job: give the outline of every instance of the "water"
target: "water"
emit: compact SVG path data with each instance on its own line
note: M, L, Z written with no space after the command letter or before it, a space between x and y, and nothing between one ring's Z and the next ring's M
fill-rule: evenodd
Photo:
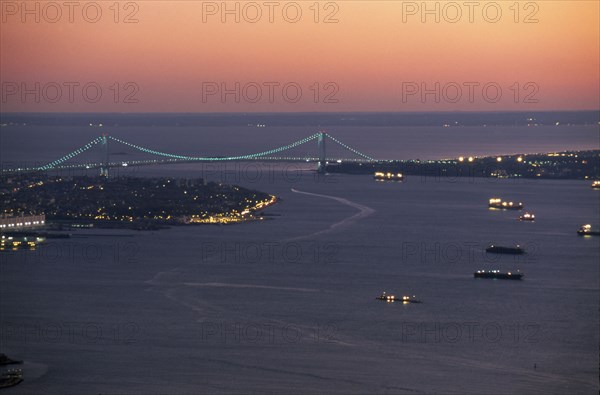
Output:
M567 150L600 149L599 113L592 111L577 113L492 113L484 115L476 113L404 114L316 114L208 115L114 114L28 115L3 115L0 128L1 160L6 164L44 164L80 147L105 132L129 142L163 152L195 156L214 156L239 155L260 152L285 145L324 130L349 145L377 159L434 159L517 153L540 153ZM112 160L148 158L124 146L111 142ZM313 157L317 154L316 142L313 141L286 152L290 156ZM328 157L356 158L331 142L327 145ZM91 152L74 159L80 162L104 160L101 152ZM257 123L267 127L256 128ZM445 123L453 127L442 127Z
M77 238L56 241L41 250L0 255L2 352L24 361L25 381L11 391L16 394L47 393L406 393L598 393L599 238L579 237L574 231L583 223L600 224L600 194L583 181L452 179L413 176L402 184L374 182L370 176L335 175L318 177L304 165L269 167L210 168L187 165L135 169L137 175L206 176L277 194L282 201L266 212L278 215L267 221L230 226L179 227L157 232L78 230ZM518 213L487 210L487 199L493 195L520 201L539 218L534 224L516 221ZM521 281L474 280L471 272L481 269L522 270L527 276ZM557 150L569 144L597 148L591 140L597 132L590 128L576 144L565 128L553 140L538 143ZM481 251L488 243L521 244L530 252L524 257L490 256ZM373 299L383 290L399 294L416 294L423 304L386 304ZM4 145L18 138L2 128L2 155L10 156L17 152L38 153L33 148ZM379 151L365 139L346 130L344 140L355 140L355 147L381 155L395 151L389 146ZM177 149L191 149L183 139L161 140L152 133L133 137ZM412 143L424 152L452 153L446 147L416 138ZM472 150L489 150L468 140L469 131L456 138ZM52 144L35 126L33 144ZM378 136L404 146L385 130L376 130ZM259 146L263 137L243 143L248 150ZM523 151L521 144L493 149ZM211 137L214 148L229 149ZM277 138L290 141L287 133Z

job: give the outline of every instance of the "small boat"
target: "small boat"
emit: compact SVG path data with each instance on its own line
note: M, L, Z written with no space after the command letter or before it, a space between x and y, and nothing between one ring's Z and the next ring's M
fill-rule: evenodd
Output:
M474 277L477 278L500 279L521 280L524 275L517 270L517 273L509 272L501 272L498 270L479 270L474 273Z
M592 182L591 187L591 188L596 189L600 189L600 180L596 180Z
M525 254L525 250L518 245L515 247L510 247L500 246L490 245L490 246L486 248L486 252L490 253L503 254L520 255Z
M18 237L8 236L2 235L0 239L0 251L10 250L27 249L34 250L39 243L38 241L30 240L30 238L24 237Z
M532 213L526 212L526 213L520 216L519 219L521 221L535 221L535 215Z
M377 300L380 300L390 302L402 302L403 304L414 303L422 303L421 301L417 300L415 295L411 296L409 296L405 295L401 297L396 297L398 296L388 294L384 291L380 296L376 297Z
M2 374L0 377L0 388L6 388L14 386L22 382L23 380L23 374L21 369L10 369Z
M374 175L374 179L378 181L403 181L404 177L402 173L382 172L376 172Z
M596 231L592 230L592 226L589 224L587 224L580 227L577 232L579 236L580 235L583 236L600 235L600 231Z
M498 198L490 198L489 201L488 207L493 209L514 210L520 210L524 207L523 203L519 202L518 203L511 201L503 201L502 199Z

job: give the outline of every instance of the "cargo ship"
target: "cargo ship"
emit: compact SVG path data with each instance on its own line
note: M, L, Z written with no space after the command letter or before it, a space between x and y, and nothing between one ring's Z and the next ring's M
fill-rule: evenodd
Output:
M490 253L503 254L520 255L525 254L525 250L518 245L515 247L510 247L500 246L490 245L490 246L486 248L486 252Z
M600 231L596 231L592 230L592 226L589 224L587 224L582 226L577 230L578 235L585 236L600 235Z
M489 201L488 207L494 209L516 210L520 210L524 207L523 203L519 202L518 203L510 201L503 201L502 199L498 198L490 198Z
M591 187L591 188L596 189L600 189L600 180L596 180L592 182Z
M417 300L415 295L411 296L409 296L405 295L401 297L396 297L395 295L391 295L387 294L384 290L380 296L376 297L377 300L380 300L390 302L402 302L403 304L414 303L421 303L421 301Z
M532 213L526 212L526 213L520 216L519 219L521 221L535 221L535 215Z
M500 279L521 280L524 275L517 270L517 273L509 272L501 272L498 270L479 270L474 273L474 277L477 278Z
M404 177L402 173L382 172L376 172L374 175L374 179L378 181L403 181Z

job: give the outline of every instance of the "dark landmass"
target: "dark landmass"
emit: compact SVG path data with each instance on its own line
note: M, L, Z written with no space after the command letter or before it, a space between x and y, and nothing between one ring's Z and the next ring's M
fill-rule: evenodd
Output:
M51 177L40 173L33 175L6 176L0 179L0 201L3 205L1 214L14 215L46 214L46 222L51 221L54 228L80 224L93 223L95 227L122 228L151 230L160 229L168 225L203 223L232 223L263 218L255 216L255 212L263 210L277 201L276 197L265 193L236 186L211 182L206 184L202 179L140 178L125 177L108 179L104 177L75 177L71 178Z
M491 157L462 158L443 160L425 160L387 161L371 163L354 163L350 162L331 164L326 165L326 171L330 173L365 174L372 174L376 172L384 172L401 173L405 175L414 175L438 177L479 177L512 178L561 179L587 179L591 180L600 178L600 149L590 151L576 151L541 154L522 154L495 156Z

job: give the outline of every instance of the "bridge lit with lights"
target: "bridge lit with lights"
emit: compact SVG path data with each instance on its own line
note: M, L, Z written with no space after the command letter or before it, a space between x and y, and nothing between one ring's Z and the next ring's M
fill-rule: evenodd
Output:
M44 165L32 167L24 167L0 170L4 173L15 173L34 172L67 169L100 169L102 175L108 175L109 168L135 166L160 165L199 162L255 161L306 162L317 162L317 171L324 171L327 162L355 162L366 163L377 162L377 160L349 146L325 132L319 132L312 135L283 146L260 152L233 156L191 156L164 152L144 147L107 134L95 138L84 145L61 157ZM117 143L158 158L151 159L120 161L110 161L109 143ZM309 157L286 156L281 154L287 151L316 140L317 142L317 156ZM104 161L81 163L70 163L71 160L99 145L104 151ZM326 144L327 140L342 147L346 151L354 156L350 158L327 158L326 151Z

